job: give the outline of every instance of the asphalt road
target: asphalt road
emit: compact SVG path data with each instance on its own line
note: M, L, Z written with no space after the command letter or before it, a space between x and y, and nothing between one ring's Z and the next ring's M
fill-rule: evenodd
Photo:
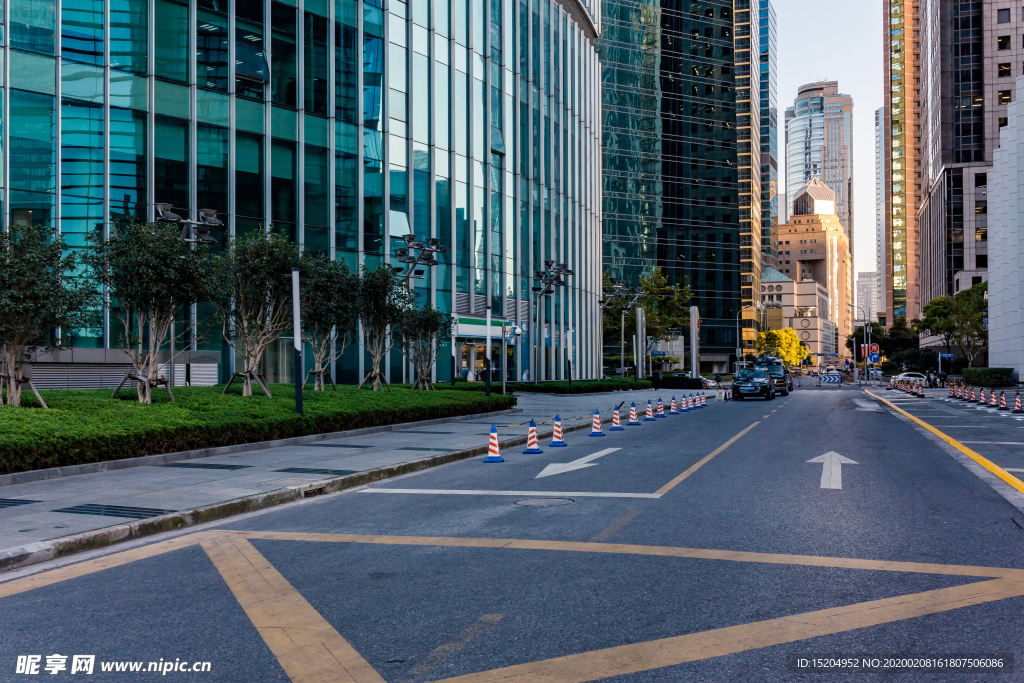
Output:
M800 389L788 398L721 404L594 438L571 433L566 448L543 447L541 456L506 451L503 464L484 464L479 458L155 540L0 583L0 681L71 678L71 655L95 654L94 680L419 682L452 679L459 683L609 681L848 681L847 673L794 673L787 668L788 656L829 655L1015 655L1017 669L1001 673L925 672L861 674L858 680L1024 681L1024 543L1024 513L923 429L853 388ZM119 673L100 671L101 662L162 660L211 663L209 672ZM41 655L39 676L16 674L18 655ZM567 463L608 451L577 468L537 478L550 463ZM45 673L46 655L67 654L67 672Z

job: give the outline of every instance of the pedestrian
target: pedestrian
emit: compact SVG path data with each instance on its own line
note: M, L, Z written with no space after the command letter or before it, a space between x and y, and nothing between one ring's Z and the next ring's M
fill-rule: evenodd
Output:
M938 377L940 388L946 388L947 373L941 372L938 375Z
M654 370L652 376L653 386L656 391L660 389L661 378L661 374L659 370Z
M716 373L715 380L717 385L721 386L722 380L722 378L721 373Z

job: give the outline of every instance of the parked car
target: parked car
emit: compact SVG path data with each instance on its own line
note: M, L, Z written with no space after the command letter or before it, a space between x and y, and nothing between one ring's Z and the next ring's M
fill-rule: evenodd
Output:
M761 397L767 400L774 400L776 393L776 387L773 379L765 367L757 367L752 369L743 369L737 374L732 386L732 395L734 400L742 400L746 398Z
M906 372L894 377L894 381L921 382L925 381L926 378L924 374L916 372Z
M774 363L775 362L762 365L769 373L774 381L776 390L784 396L788 396L793 389L793 381L792 376L784 364L780 362Z

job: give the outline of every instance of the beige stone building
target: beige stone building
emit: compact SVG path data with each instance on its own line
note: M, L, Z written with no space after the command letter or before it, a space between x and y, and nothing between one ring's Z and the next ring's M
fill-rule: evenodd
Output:
M849 305L853 303L853 276L849 240L845 229L836 213L836 196L821 180L815 178L806 183L797 193L791 204L793 212L788 222L778 226L779 270L787 277L799 283L810 279L824 286L828 293L828 310L820 315L835 324L837 332L836 347L845 350L845 340L853 331L854 309Z
M818 367L832 363L838 359L836 348L836 325L828 319L826 313L830 308L828 290L824 285L810 279L797 282L775 269L767 267L763 274L761 289L761 300L765 308L767 328L773 331L792 327L812 354L811 365Z

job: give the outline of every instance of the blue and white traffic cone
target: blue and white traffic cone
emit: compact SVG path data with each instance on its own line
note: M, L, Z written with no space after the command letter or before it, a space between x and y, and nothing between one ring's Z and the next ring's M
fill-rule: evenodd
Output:
M560 416L556 415L554 426L553 439L550 445L552 447L566 447L567 445L563 439L562 424Z
M659 397L658 401L657 408L656 418L666 418L667 416L665 413L662 399Z
M488 455L483 462L488 463L500 463L505 461L501 456L498 441L496 426L492 424L489 443Z
M653 414L653 406L651 401L649 400L646 407L646 416L643 421L655 421Z
M613 415L612 426L610 427L610 431L624 431L624 427L620 424L619 408L616 406L613 410Z
M592 431L589 436L594 437L602 437L606 436L602 430L602 421L599 410L594 412L593 419Z
M531 420L529 428L527 448L522 452L525 454L542 454L543 452L540 448L537 433L536 425L534 420Z
M626 426L640 426L641 423L639 422L636 408L635 403L631 403L630 412L630 419Z

